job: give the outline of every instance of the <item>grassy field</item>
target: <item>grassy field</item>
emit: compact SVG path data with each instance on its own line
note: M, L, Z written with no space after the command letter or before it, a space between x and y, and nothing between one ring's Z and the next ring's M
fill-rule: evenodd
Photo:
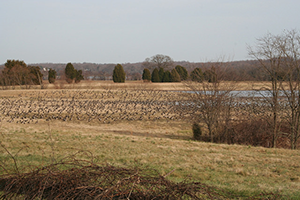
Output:
M248 146L217 144L192 141L191 118L184 116L164 103L176 98L176 94L162 93L155 91L183 88L177 84L168 84L157 85L149 91L138 92L142 83L135 83L119 85L110 83L97 88L65 89L31 90L7 90L1 91L1 95L0 154L1 166L0 175L16 172L13 156L17 162L18 170L22 172L31 170L76 154L77 158L92 160L97 163L119 166L133 166L138 165L156 170L163 175L173 172L167 178L176 181L181 181L187 178L198 181L230 191L244 197L250 196L264 191L269 192L280 192L289 198L300 199L300 150L273 149Z

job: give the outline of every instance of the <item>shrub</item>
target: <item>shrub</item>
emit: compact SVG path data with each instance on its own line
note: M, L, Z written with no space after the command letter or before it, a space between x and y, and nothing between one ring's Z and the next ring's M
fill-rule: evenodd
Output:
M219 134L220 140L221 143L234 144L247 145L256 146L260 146L268 148L272 148L272 128L266 119L256 119L254 120L249 120L232 123L227 127L224 126L222 130ZM277 148L290 148L290 144L288 139L285 135L280 135L277 140ZM287 123L283 122L282 121L278 127L280 132L288 133L289 131Z

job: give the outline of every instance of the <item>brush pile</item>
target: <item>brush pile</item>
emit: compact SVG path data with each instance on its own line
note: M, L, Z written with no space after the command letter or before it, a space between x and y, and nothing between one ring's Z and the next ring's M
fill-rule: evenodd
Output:
M169 180L164 176L158 175L154 170L142 170L139 168L128 168L116 167L109 165L101 166L91 163L88 166L79 162L75 163L58 163L49 165L30 172L12 175L0 175L0 199L13 199L19 197L23 199L114 199L203 199L234 199L238 197L222 190L202 183L187 181L176 183ZM263 194L251 199L278 199L281 197L276 194Z

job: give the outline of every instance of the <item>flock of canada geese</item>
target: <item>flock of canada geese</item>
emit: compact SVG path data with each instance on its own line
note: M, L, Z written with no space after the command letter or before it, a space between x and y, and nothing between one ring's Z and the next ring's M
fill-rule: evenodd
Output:
M178 100L178 94L174 92L151 90L139 90L135 91L129 90L47 90L41 91L25 91L16 96L4 96L0 97L0 120L12 123L37 123L41 121L49 121L58 120L68 122L73 122L80 121L90 123L111 123L115 121L152 120L185 120L190 118L191 114L187 107L183 108L177 106L176 99Z

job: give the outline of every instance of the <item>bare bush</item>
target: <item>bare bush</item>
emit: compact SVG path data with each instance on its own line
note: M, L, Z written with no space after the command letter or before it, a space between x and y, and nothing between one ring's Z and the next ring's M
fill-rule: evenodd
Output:
M24 199L102 199L163 199L237 199L239 197L231 192L227 192L215 187L209 186L200 182L193 182L187 179L181 182L174 182L166 179L173 171L165 175L159 175L155 170L138 167L125 168L123 167L115 167L111 165L98 165L92 162L84 160L78 160L74 158L41 167L32 171L27 173L7 174L0 176L0 199L14 199L20 197ZM262 199L278 199L282 195L271 193L265 193L251 198Z

